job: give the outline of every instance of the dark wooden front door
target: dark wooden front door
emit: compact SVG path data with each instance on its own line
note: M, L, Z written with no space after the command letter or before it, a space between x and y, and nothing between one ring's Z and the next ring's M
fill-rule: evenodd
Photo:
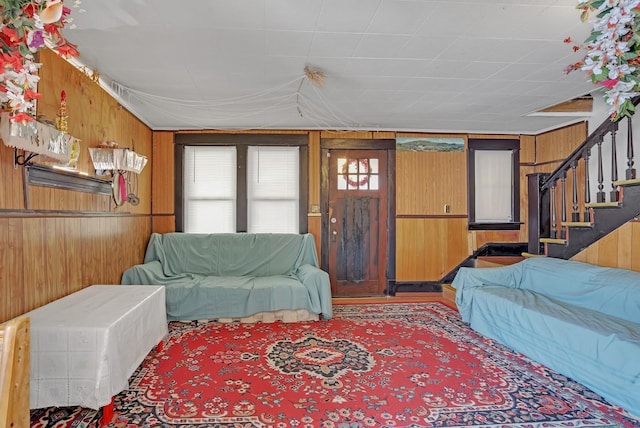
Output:
M388 162L386 150L354 150L334 149L329 151L329 221L327 229L329 249L329 270L333 296L358 296L383 294L386 286L387 255L387 170Z

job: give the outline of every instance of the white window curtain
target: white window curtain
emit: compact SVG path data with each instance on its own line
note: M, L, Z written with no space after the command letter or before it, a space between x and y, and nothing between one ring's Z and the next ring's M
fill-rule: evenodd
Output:
M183 179L183 188L184 232L193 233L234 233L236 229L236 175L236 148L227 146L186 146L184 154Z
M247 215L247 231L251 233L299 233L299 147L250 146L248 150L247 187L248 210Z
M512 150L476 150L474 156L475 180L475 222L512 222L513 173Z

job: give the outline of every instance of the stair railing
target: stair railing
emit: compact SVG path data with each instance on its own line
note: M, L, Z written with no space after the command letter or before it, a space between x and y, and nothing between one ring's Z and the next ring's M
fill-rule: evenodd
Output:
M603 143L610 147L611 160L610 175L611 190L608 203L618 203L621 197L618 188L618 166L616 140L620 122L607 119L551 173L542 173L538 172L528 175L529 206L529 229L528 252L535 254L543 254L543 249L539 239L547 238L561 242L567 238L567 225L580 225L587 226L593 222L592 213L590 207L596 205L591 203L591 183L589 166L593 147L597 150L596 162L597 174L596 204L606 204L603 151ZM627 180L635 179L633 136L632 131L632 120L628 116L626 126L627 139L626 146L627 156L625 176ZM566 183L568 175L571 181L571 196L567 197ZM571 210L571 222L567 223L567 209ZM640 104L640 96L634 99L634 105ZM583 221L580 222L580 208L583 208ZM560 216L560 222L556 221Z

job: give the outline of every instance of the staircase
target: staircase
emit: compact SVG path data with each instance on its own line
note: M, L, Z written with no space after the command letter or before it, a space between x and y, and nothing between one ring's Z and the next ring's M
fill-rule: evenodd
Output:
M560 258L569 259L590 245L634 218L640 216L640 179L636 178L632 123L631 117L623 121L613 122L607 119L552 173L536 173L528 175L529 207L529 224L528 253ZM618 160L618 152L626 152L626 159ZM624 169L624 179L619 179L618 171ZM620 140L620 133L627 138ZM638 105L640 97L633 103Z

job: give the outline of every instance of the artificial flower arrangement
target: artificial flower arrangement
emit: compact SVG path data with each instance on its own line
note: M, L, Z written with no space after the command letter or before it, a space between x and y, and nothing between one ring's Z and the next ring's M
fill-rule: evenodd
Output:
M583 22L588 20L591 13L596 13L593 23L593 29L591 34L586 40L583 47L574 46L574 51L584 48L587 52L583 59L569 66L565 72L577 70L585 71L590 77L593 83L603 88L605 101L610 107L609 112L612 120L618 120L626 116L630 116L636 111L632 99L640 94L640 17L640 0L587 0L579 3L577 7L582 11L581 16ZM567 38L564 42L571 43L571 39Z
M37 92L38 70L41 64L36 61L35 55L42 47L48 47L64 58L78 56L77 47L63 37L61 30L72 21L70 14L71 10L65 6L61 0L0 0L0 12L2 16L0 27L0 42L2 49L0 60L0 100L11 113L9 118L14 122L32 122L35 102L41 95ZM81 0L74 0L75 7L79 6Z

